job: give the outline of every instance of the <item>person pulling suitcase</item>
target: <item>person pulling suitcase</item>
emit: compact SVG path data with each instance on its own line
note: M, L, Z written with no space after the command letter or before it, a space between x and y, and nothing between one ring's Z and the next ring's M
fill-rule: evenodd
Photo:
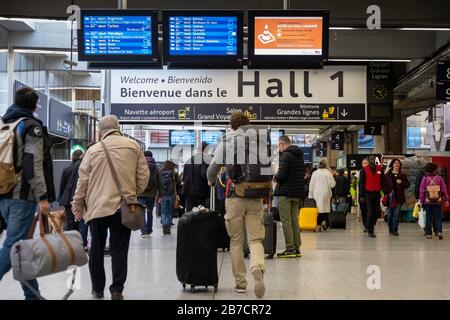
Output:
M231 130L226 133L225 137L217 146L214 157L207 171L208 182L212 187L215 183L217 175L221 167L225 164L228 177L225 203L226 209L225 219L227 231L230 236L230 248L232 267L235 283L234 292L245 293L247 287L246 270L243 252L244 238L244 229L246 229L249 239L249 244L251 255L250 265L255 284L254 293L258 298L262 298L265 293L264 277L265 267L263 242L264 238L263 211L263 199L270 196L272 188L272 178L270 174L270 162L264 166L260 160L261 152L258 152L257 147L269 145L268 141L262 141L258 140L257 128L249 126L250 122L248 117L242 112L232 113L230 118ZM256 163L249 163L248 159L257 159ZM248 153L248 157L244 154L239 152ZM241 160L246 158L247 162ZM231 160L228 164L226 160Z

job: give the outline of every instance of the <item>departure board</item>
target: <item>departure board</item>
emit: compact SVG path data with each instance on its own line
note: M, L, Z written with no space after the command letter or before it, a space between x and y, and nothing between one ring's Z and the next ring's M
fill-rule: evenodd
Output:
M83 22L84 26L83 30L84 34L84 55L152 55L152 16L90 16L84 16Z
M237 16L169 16L169 54L179 56L201 55L208 56L230 56L237 55Z

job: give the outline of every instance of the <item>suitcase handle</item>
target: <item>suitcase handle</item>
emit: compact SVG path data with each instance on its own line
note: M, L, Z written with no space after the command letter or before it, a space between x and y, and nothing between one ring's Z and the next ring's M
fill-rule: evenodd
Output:
M215 187L213 186L211 186L210 193L210 209L211 211L215 211Z

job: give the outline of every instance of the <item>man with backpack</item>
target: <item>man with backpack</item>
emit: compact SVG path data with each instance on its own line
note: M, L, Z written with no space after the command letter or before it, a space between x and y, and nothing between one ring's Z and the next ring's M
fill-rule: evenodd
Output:
M143 193L138 197L138 201L139 201L146 206L146 212L144 218L145 223L141 231L141 238L149 238L153 231L153 210L155 203L156 194L157 186L157 178L156 180L157 172L157 168L155 160L151 151L145 151L144 154L150 173L150 178L147 187Z
M177 196L177 175L176 177L174 162L167 160L162 165L158 173L157 179L158 189L158 200L161 206L161 223L163 226L163 234L167 235L171 234L172 221L174 208L176 206Z
M11 268L10 253L12 245L18 241L26 239L37 208L45 216L49 210L49 201L54 201L53 177L47 132L41 121L32 115L36 110L39 97L32 88L21 88L15 94L15 104L10 107L0 122L0 211L8 227L5 241L0 252L0 281ZM21 283L26 300L36 300L36 296L25 283ZM26 281L33 289L39 292L37 280Z
M254 291L257 298L262 298L265 292L264 277L265 267L263 242L265 235L265 231L263 223L263 199L269 197L272 189L272 177L270 173L270 159L267 164L262 165L260 147L268 148L268 141L259 141L258 130L250 126L249 118L243 112L237 112L230 116L231 131L227 132L225 138L217 146L214 157L208 169L207 175L210 186L214 185L221 166L225 165L227 172L226 212L225 217L226 228L230 237L230 251L232 263L232 268L235 281L234 292L245 293L247 285L245 264L243 252L244 238L244 228L246 228L251 257L250 266L255 283ZM252 132L257 134L251 136Z

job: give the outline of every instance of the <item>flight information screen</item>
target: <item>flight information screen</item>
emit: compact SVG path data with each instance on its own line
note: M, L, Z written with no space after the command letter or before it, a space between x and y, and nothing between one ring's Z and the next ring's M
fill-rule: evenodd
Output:
M195 131L191 130L172 130L170 131L169 132L170 146L183 145L192 145L192 147L195 143Z
M178 56L205 55L209 56L214 55L219 55L228 56L237 55L237 16L169 16L169 54Z
M205 131L201 131L201 138L202 142L206 142L208 144L214 144L212 145L218 144L218 139L226 132L219 130L221 131L213 130L209 130Z
M85 55L152 55L152 16L84 16L84 51Z

